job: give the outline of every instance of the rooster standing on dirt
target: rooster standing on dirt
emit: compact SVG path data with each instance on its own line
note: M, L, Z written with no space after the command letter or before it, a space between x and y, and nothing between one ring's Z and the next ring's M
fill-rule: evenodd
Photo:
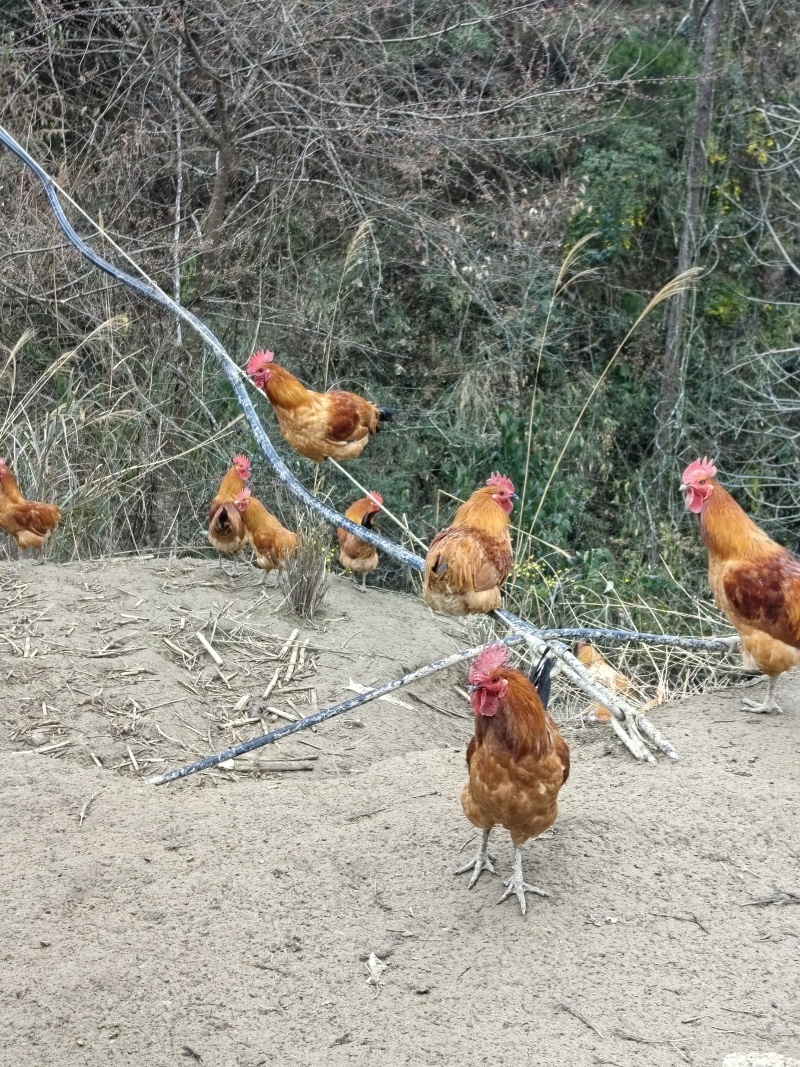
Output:
M528 839L538 837L554 823L558 810L557 799L561 786L566 782L570 767L569 750L546 708L549 699L552 659L545 654L531 679L508 665L509 649L501 644L487 645L469 669L470 702L475 714L475 734L466 750L469 778L462 791L461 802L466 818L482 831L482 842L474 859L455 873L473 872L468 888L473 888L483 870L495 873L488 847L489 832L498 822L510 832L514 849L514 867L499 904L514 892L524 915L526 911L526 891L547 897L547 893L523 880L521 847Z
M713 462L706 458L695 461L684 470L681 486L687 509L700 517L700 530L708 551L710 584L716 603L739 633L744 664L765 674L769 678L766 699L763 703L748 699L741 701L747 710L762 713L781 711L775 700L776 681L780 674L800 664L800 559L774 541L752 521L715 478L717 471Z
M266 508L261 501L252 496L249 489L243 489L237 497L236 504L242 512L247 539L254 548L258 565L266 572L285 567L287 558L298 549L298 535L286 529Z
M397 414L396 409L379 407L350 392L334 390L323 394L310 390L284 368L274 363L273 352L256 351L249 360L247 372L256 387L264 391L278 419L281 432L287 443L301 455L319 464L329 457L342 462L358 457L368 442L377 432L380 424Z
M337 534L340 549L339 558L341 565L355 574L359 572L362 576L361 590L366 591L366 575L377 568L379 560L377 551L372 545L343 529L339 528ZM345 513L345 518L370 530L375 529L374 521L382 503L381 494L372 491L368 496L355 501Z
M22 494L16 480L4 460L0 459L0 528L11 536L20 550L33 549L41 550L44 542L60 521L61 514L57 505L27 500Z
M251 472L250 461L243 455L235 455L232 460L232 465L223 478L209 509L208 532L209 541L218 553L219 566L222 570L222 554L238 557L246 542L244 526L241 513L242 509L236 506L237 495L244 489Z
M451 525L435 536L426 555L424 575L423 598L433 610L442 614L458 616L474 613L489 613L500 607L502 586L511 571L513 560L509 530L510 517L516 495L510 478L493 473L484 486L475 491L457 510Z

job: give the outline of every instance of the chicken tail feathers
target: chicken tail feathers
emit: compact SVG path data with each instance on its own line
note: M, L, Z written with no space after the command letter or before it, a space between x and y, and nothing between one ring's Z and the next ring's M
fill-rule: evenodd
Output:
M543 706L545 710L547 709L551 693L551 675L553 664L553 657L549 655L549 650L543 654L538 663L533 669L529 676L531 682L537 690Z
M381 423L389 421L397 415L402 413L401 409L384 407L378 407L378 418Z
M224 504L214 512L209 525L209 530L212 535L223 538L233 536L241 529L241 519L234 505L230 504Z

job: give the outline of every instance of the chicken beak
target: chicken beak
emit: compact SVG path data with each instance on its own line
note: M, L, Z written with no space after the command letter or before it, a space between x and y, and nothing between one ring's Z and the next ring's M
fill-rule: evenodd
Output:
M681 494L685 495L688 491L689 490L689 486L685 483L681 483L680 488L680 490Z

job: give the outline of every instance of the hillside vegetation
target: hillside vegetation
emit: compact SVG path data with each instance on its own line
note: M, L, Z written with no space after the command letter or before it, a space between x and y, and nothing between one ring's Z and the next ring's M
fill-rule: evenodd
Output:
M638 625L654 626L649 610L672 612L675 628L705 588L701 546L676 493L683 464L698 454L716 455L722 478L772 534L793 545L800 507L800 350L800 213L798 209L800 48L793 5L772 0L648 3L293 2L102 3L5 0L0 55L0 119L101 228L99 233L72 208L71 217L97 249L123 267L122 250L213 329L241 365L257 344L310 384L351 388L406 412L351 468L424 538L490 470L502 469L525 493L514 597L532 619L619 621L608 583L623 591L618 608ZM80 259L61 234L34 179L6 152L0 154L0 212L7 239L0 257L0 446L31 490L65 503L66 519L52 545L59 556L203 545L204 507L232 452L253 448L227 382L193 336ZM654 293L679 271L682 251L705 272L670 326L667 303L649 313L609 367L615 351ZM354 490L327 469L324 484L342 510ZM271 500L269 473L256 463L256 483ZM408 579L390 565L380 572L396 586ZM313 480L311 464L292 459L304 481ZM285 453L269 410L264 421Z

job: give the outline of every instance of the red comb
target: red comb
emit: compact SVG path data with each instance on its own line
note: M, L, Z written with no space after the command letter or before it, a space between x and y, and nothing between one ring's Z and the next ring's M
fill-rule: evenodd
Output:
M716 476L717 472L714 462L706 457L701 460L699 458L690 464L685 470L682 477L682 484L689 484L698 478L703 476L710 477Z
M246 503L251 499L251 490L247 488L240 490L235 500L235 504Z
M513 494L515 490L513 484L509 478L503 475L499 473L492 473L490 477L485 484L488 486L495 486L499 488L504 489Z
M508 647L500 643L494 643L485 646L471 666L468 675L469 684L477 685L491 677L497 670L507 665L510 654Z
M381 506L383 503L382 495L375 491L371 491L368 493L368 497Z
M252 376L259 371L264 369L267 364L273 361L274 355L271 351L260 350L253 353L247 365L247 371L248 375Z
M237 468L241 466L246 467L249 474L251 464L249 458L242 454L233 455L232 462L233 466Z

